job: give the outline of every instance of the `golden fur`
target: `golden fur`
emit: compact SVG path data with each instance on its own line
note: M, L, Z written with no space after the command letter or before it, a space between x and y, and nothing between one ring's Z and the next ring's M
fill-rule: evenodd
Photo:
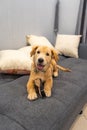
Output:
M54 77L58 76L58 69L62 69L64 71L69 71L71 70L62 67L58 65L57 64L58 56L55 50L52 49L45 46L35 46L32 48L31 55L32 57L33 55L33 61L31 70L30 77L27 84L28 99L31 100L33 100L37 98L37 96L34 85L35 85L34 82L35 84L35 80L40 79L44 82L45 82L44 85L44 91L46 96L49 97L51 96L51 91L53 84L53 80L52 76L56 76Z

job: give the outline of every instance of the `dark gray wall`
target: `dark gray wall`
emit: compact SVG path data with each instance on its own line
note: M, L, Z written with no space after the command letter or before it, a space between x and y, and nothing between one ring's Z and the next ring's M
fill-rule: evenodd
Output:
M41 35L46 36L53 44L54 42L54 33L53 31L54 25L55 7L57 0L0 0L0 49L12 49L19 48L25 45L25 35L30 34ZM60 0L60 4L59 21L59 33L74 33L75 29L77 13L78 12L79 0Z

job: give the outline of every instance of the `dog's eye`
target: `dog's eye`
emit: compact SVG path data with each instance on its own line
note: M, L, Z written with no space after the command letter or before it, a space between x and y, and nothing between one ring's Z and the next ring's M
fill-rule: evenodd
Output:
M49 53L46 53L46 56L49 56Z
M37 54L41 53L39 52L41 51L37 51Z

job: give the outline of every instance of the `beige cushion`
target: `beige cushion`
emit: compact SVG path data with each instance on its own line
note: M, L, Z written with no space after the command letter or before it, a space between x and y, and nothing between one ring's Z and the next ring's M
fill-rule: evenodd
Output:
M58 33L56 41L55 48L59 53L61 55L70 56L71 57L78 58L78 48L80 40L81 35L59 35Z
M28 45L34 46L37 45L42 46L46 46L54 48L51 43L50 43L46 37L33 35L27 35L26 37L26 41Z
M18 50L4 50L0 51L0 72L3 73L18 74L28 74L30 73L32 60L30 56L31 46L29 47L25 47Z

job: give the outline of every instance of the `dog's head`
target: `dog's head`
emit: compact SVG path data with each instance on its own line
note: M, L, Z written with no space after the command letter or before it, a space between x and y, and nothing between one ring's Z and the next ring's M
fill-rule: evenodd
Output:
M33 55L33 61L35 65L36 68L40 71L46 71L46 70L49 66L51 62L51 61L53 58L56 62L58 60L58 56L56 51L55 50L50 48L46 46L35 46L32 48L31 55L32 57Z

